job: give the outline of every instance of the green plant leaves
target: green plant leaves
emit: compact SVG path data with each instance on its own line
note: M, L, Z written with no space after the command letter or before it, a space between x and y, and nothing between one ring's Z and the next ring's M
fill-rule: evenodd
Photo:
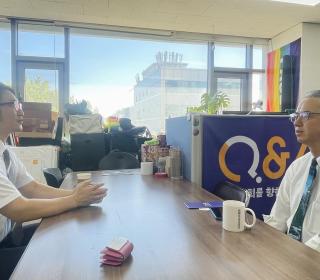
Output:
M201 97L201 101L200 106L196 107L188 107L187 112L202 112L210 114L215 114L221 110L229 106L230 102L230 98L225 93L221 92L218 92L212 96L207 93L204 93Z

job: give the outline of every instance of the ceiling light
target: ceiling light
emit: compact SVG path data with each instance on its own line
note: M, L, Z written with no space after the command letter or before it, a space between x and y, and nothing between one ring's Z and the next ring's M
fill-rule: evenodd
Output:
M272 1L283 2L293 4L307 5L311 6L315 6L320 3L320 0L270 0Z

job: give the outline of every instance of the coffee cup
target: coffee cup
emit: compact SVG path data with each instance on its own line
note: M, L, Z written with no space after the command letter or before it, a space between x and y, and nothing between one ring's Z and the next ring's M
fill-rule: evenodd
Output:
M141 175L153 175L153 162L141 162L141 171L140 169Z
M255 214L253 210L249 208L246 208L244 203L240 201L232 200L227 200L223 202L223 209L222 220L223 228L228 231L236 232L240 232L243 231L248 228L252 228L256 222L256 218ZM246 214L246 212L250 212L252 215L253 219L251 224L247 223L245 218Z
M78 173L77 176L77 181L80 182L87 180L90 180L91 178L91 173Z

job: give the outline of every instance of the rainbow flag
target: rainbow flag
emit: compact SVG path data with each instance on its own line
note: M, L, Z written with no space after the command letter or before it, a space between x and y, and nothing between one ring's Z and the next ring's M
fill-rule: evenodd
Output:
M296 58L294 67L295 71L294 75L293 96L296 105L298 97L299 84L300 68L300 52L301 40L299 39L283 47L273 51L267 54L267 108L267 112L277 112L281 111L280 90L280 74L281 60L284 55L294 55Z

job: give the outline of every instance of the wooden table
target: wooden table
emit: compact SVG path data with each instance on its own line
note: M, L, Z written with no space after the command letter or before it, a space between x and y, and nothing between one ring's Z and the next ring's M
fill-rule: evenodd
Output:
M183 205L186 200L214 200L215 196L187 182L153 178L152 176L128 175L108 175L101 171L93 173L93 180L105 183L108 188L108 195L101 205L82 208L43 220L30 243L12 276L12 279L53 280L90 279L173 279L177 280L186 279L300 279L320 279L320 254L259 221L253 229L240 233L235 233L224 231L220 222L215 220L208 211L189 210ZM131 257L121 267L99 266L99 251L109 243L111 238L123 236L131 240L135 246ZM74 179L74 174L64 181L63 186L70 186Z

